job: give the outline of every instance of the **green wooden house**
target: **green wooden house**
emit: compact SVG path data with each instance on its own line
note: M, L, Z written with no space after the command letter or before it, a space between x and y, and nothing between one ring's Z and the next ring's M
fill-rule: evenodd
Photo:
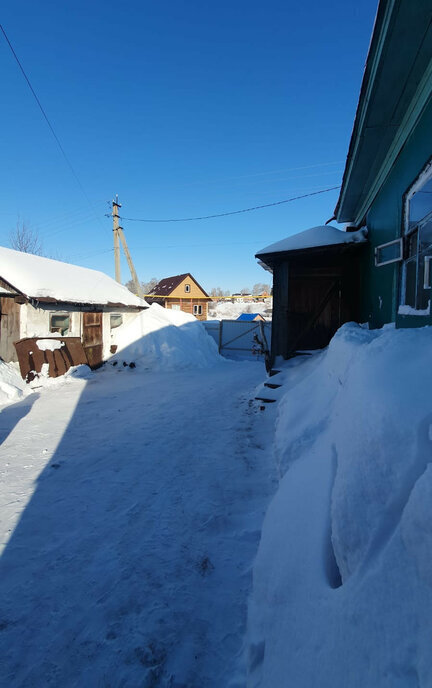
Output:
M357 246L339 240L339 249L324 240L325 248L298 244L296 251L287 251L286 243L278 253L277 244L259 252L256 257L273 270L274 290L272 356L289 356L295 348L315 348L328 342L337 327L348 319L369 323L373 329L394 321L398 327L431 325L432 191L432 0L380 0L364 75L340 193L333 219L348 226L346 235L357 236L360 230L368 241L357 242ZM313 271L330 272L339 285L339 300L333 295L333 315L329 314L329 301L325 302L322 286L316 286L313 300L305 299L305 286ZM321 330L315 346L313 332L320 320L328 322L325 330ZM292 277L300 271L304 277L300 290ZM292 316L296 309L302 316L294 322ZM327 314L321 309L320 292Z

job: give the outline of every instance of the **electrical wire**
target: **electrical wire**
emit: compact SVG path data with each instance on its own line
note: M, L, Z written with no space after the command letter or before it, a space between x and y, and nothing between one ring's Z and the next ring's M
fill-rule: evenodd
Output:
M332 187L301 195L275 202L261 205L240 210L227 212L204 216L196 217L169 219L149 219L120 217L120 219L133 222L159 223L186 222L210 219L235 215L258 210L261 209L280 205L304 198L328 192L334 190L339 189L342 185L338 185Z
M47 124L69 168L82 192L93 212L94 212L91 202L77 174L64 149L39 99L11 43L2 25L0 23L0 28L11 51L26 81Z

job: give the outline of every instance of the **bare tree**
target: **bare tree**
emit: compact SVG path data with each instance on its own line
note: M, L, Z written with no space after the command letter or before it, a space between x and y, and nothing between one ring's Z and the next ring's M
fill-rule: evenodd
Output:
M42 241L37 231L33 229L31 229L27 223L18 219L16 225L15 229L10 232L9 237L10 244L13 249L23 252L43 256L43 246Z
M159 281L157 278L153 277L147 282L141 282L141 286L144 294L145 295L149 294ZM131 278L125 285L131 292L135 294L136 290L135 285Z
M251 293L251 292L249 287L243 287L240 292L243 295L247 295Z

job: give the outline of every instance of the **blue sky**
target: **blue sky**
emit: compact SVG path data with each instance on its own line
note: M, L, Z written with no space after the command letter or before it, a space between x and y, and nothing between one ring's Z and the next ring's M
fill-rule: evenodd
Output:
M273 202L340 184L376 9L376 0L341 0L294 3L289 0L244 0L140 2L25 2L4 7L1 21L81 182L83 193L63 158L2 35L0 39L0 76L3 90L1 191L3 220L0 232L0 243L7 246L18 216L40 232L46 253L114 275L111 222L107 201L118 193L124 218L177 218L219 213ZM217 285L234 291L269 278L255 262L254 253L269 243L330 219L339 193L334 191L281 206L221 219L174 224L122 223L141 280L191 271L207 290ZM130 279L126 263L122 261L122 281Z

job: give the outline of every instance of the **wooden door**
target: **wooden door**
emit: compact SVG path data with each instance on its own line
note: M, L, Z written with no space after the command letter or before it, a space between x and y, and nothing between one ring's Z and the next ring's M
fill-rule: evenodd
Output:
M82 338L83 342L83 346L89 366L93 369L100 367L103 362L103 341L102 318L102 313L94 312L85 312L83 315L83 334Z

